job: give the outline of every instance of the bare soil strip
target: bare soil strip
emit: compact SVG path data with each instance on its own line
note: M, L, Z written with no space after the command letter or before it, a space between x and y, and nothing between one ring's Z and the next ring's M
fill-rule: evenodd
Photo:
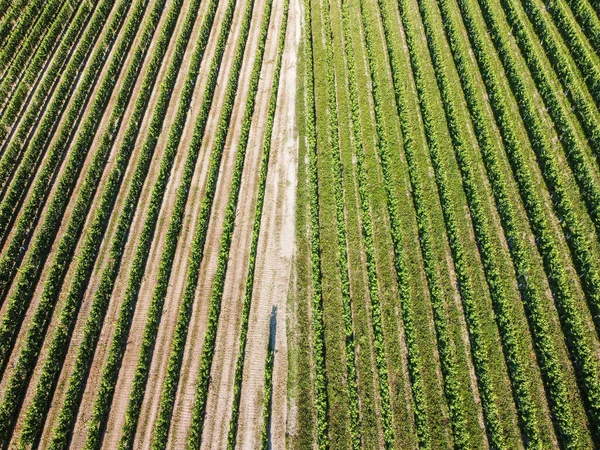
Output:
M210 388L207 400L207 413L203 427L202 448L226 448L233 396L233 386L235 367L239 345L240 323L254 216L258 179L260 168L263 137L267 119L270 94L277 52L277 46L283 8L283 1L276 1L272 8L269 30L253 118L253 122L247 146L247 151L238 202L235 227L230 248L228 267L223 292L219 324L217 333L215 355L211 370L212 374ZM216 200L219 208L209 226L208 237L213 242L213 235L217 244L214 249L217 254L221 235L221 224L224 219L224 209L228 200L229 185L219 184ZM243 92L237 99L241 114L246 95ZM238 139L240 128L236 122L234 131L234 142ZM203 340L197 339L193 343L200 352ZM257 25L264 12L256 10L255 15ZM206 298L199 298L199 302L208 303L210 292ZM253 61L248 61L248 69ZM235 157L232 150L231 158Z
M164 314L157 338L153 362L149 378L156 381L148 385L142 409L142 416L139 424L135 448L146 448L150 446L155 422L157 417L168 358L180 304L185 286L189 253L194 235L194 226L197 222L201 200L204 193L209 159L217 123L212 123L211 134L204 140L201 151L206 155L200 163L201 167L195 174L191 189L196 201L188 202L188 209L184 228L176 255L176 263L173 268ZM230 131L226 145L226 150L221 165L221 172L207 238L212 243L214 233L216 245L209 245L216 255L218 246L233 169L236 150L241 130L241 119L244 113L243 109L249 86L249 80L260 28L261 8L255 8L253 23L246 50L236 101L231 120ZM222 105L213 105L213 118L218 118ZM201 341L197 341L195 351L200 352ZM198 298L197 304L204 303L202 298Z
M259 448L262 427L262 406L264 386L264 371L271 310L273 306L277 307L275 358L274 366L271 438L271 448L286 448L285 440L287 423L287 324L286 309L294 250L298 139L295 116L297 64L297 55L300 38L301 7L299 0L292 0L290 6L286 43L282 64L282 73L274 131L273 143L257 257L256 278L250 319L241 399L237 446L241 448Z
M136 367L140 348L143 329L145 325L147 313L155 286L154 282L158 273L160 258L166 237L167 225L174 207L177 189L180 184L188 146L186 141L180 148L172 177L167 188L161 211L159 222L151 249L148 265L146 269L144 280L140 289L138 304L134 316L128 345L125 354L119 379L117 384L110 417L107 427L106 437L104 442L105 448L114 448L120 437ZM220 82L215 93L215 103L219 111L226 84L222 80L222 76L227 76L230 65L227 50L226 52L220 74ZM190 139L193 132L193 122L188 122L186 127L190 132ZM213 24L213 29L220 30L220 24ZM201 90L196 92L203 92L205 86L200 86ZM204 61L209 61L206 54ZM167 308L171 309L167 302ZM216 115L211 113L211 117ZM201 73L200 77L204 78Z

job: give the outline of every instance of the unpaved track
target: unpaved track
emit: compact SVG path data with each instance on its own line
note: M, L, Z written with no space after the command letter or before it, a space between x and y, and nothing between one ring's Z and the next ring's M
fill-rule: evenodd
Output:
M210 129L203 142L199 158L200 168L195 173L190 190L192 196L188 199L185 224L180 238L162 319L157 338L149 379L156 381L148 384L142 408L135 448L146 448L151 445L153 429L159 409L160 396L162 392L163 382L180 305L185 287L189 253L194 236L201 200L204 195L209 162L217 129L217 123L224 98L222 97L212 106ZM210 226L215 228L216 245L210 247L213 252L218 253L218 246L232 174L236 149L239 139L243 109L248 90L249 80L259 33L263 9L255 6L254 17L245 53L244 63L240 77L237 97L231 120L230 131L224 152ZM233 57L225 53L228 71L233 61ZM226 78L220 78L222 87L226 86ZM227 50L234 52L236 47L232 44ZM200 352L201 341L199 342L195 352ZM200 297L198 303L209 304ZM235 9L242 14L243 8L239 7ZM213 242L212 236L209 240Z
M256 198L263 146L262 148L277 52L277 46L283 11L283 1L276 0L273 5L258 91L240 190L234 231L230 250L228 268L224 286L219 324L217 333L215 353L211 371L211 382L207 400L207 412L204 424L202 440L202 448L226 448L233 397L233 386L236 362L238 354L241 317L253 224ZM213 223L211 219L209 235L214 227L216 232L220 232L220 220ZM215 201L222 202L225 206L228 197L217 197ZM245 94L237 101L245 101ZM196 342L197 349L203 342ZM230 195L225 190L224 195Z
M180 184L189 144L186 142L180 146L172 177L169 182L162 207L155 237L152 245L143 283L140 289L138 303L133 319L129 342L126 350L119 379L117 383L113 405L107 428L106 438L104 442L105 448L114 448L120 437L133 380L137 364L143 331L146 321L148 309L151 302L164 244L169 222L174 206L177 188ZM225 88L224 75L229 76L228 52L226 51L217 89L215 101L220 107ZM190 139L193 132L193 122L188 115L187 128L191 128ZM207 53L203 61L208 68L210 62ZM201 90L196 89L199 98L203 94L204 86L200 86ZM201 71L201 78L205 72ZM233 20L238 20L236 15ZM228 49L233 46L228 44ZM220 21L218 25L220 30Z
M3 392L25 339L26 332L29 328L29 324L39 304L43 288L45 282L59 243L64 235L70 220L73 206L81 187L81 183L77 183L74 189L57 234L38 281L37 286L22 324L4 376L0 384L0 391ZM114 101L114 94L106 109L99 126L98 131L85 159L78 180L84 180L88 168L97 150L100 141L99 137L108 122ZM40 231L39 225L44 221L50 201L54 197L57 187L57 182L51 186L51 189L30 242L33 243ZM93 90L90 100L96 97L99 86L102 82L116 46L114 45L107 59L100 76ZM117 93L121 85L131 58L131 51L126 59L113 93ZM0 317L4 316L10 298L15 288L15 283L13 282L7 297L0 311ZM58 180L64 170L64 162L69 158L71 147L69 146L68 152L59 169L56 179ZM83 118L87 117L92 101L89 101L86 106ZM143 22L131 47L137 45ZM110 154L108 167L114 158L115 147ZM97 195L92 205L93 212L99 200ZM13 234L12 230L6 242L5 248L9 244ZM106 176L106 168L102 178L101 187L103 186ZM121 35L124 27L122 27L118 37L116 43ZM79 128L74 135L75 140L79 133ZM66 283L70 282L70 277L66 276ZM29 193L24 201L29 201ZM56 310L60 311L60 302ZM129 14L124 21L126 25ZM87 225L90 220L88 216Z
M262 407L264 387L264 373L271 309L277 306L275 355L273 381L271 448L286 448L285 442L287 418L287 356L286 309L294 250L298 141L295 117L297 64L297 55L300 38L300 20L302 12L299 0L291 0L285 50L282 63L282 72L267 185L257 256L255 282L249 327L243 379L237 444L238 448L259 448L262 427Z

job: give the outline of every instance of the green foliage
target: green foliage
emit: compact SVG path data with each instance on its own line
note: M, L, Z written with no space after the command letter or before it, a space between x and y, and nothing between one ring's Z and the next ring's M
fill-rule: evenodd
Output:
M306 133L307 137L309 200L310 222L310 238L312 293L312 315L313 357L315 369L314 380L316 419L316 430L317 446L319 450L328 448L328 429L327 414L328 410L327 387L327 379L325 359L325 351L322 295L319 208L318 175L316 129L316 115L314 81L314 66L311 0L305 0L304 7L305 16L304 21L305 56L307 63L306 86Z
M17 128L3 152L0 161L0 185L4 186L11 169L23 148L26 139L57 78L65 67L65 61L76 39L80 37L81 30L87 23L94 6L91 0L84 0L77 12L68 25L55 53L55 57L50 64L25 110ZM11 128L17 118L32 88L40 76L40 72L46 60L53 51L60 27L68 24L55 22L45 37L31 61L21 80L13 91L9 101L5 106L0 121L0 141L4 140L9 134ZM108 14L106 8L98 8L97 14L90 25L90 31L78 41L85 47L85 52L90 52L93 47L93 43L101 31ZM65 80L69 79L68 75L75 75L84 69L84 60L80 55L77 69L70 72L65 72ZM1 88L3 97L8 94L4 81ZM10 71L6 78L9 80Z
M5 440L13 425L34 367L65 276L72 258L114 139L114 131L119 125L132 91L145 53L143 48L133 63L133 67L124 81L123 94L118 97L108 130L89 167L73 210L73 215L65 234L59 244L45 284L38 307L35 312L15 369L10 379L6 394L0 406L0 437ZM77 158L83 159L92 142L94 131L90 120L85 123L75 143L71 157L67 163L67 170L59 179L56 193L52 199L43 224L24 265L25 269L20 271L16 289L10 297L0 331L1 340L0 353L0 365L4 368L27 306L35 289L35 283L61 221L69 192L78 180ZM134 9L100 90L107 93L105 97L97 96L91 111L95 112L106 106L141 20L147 3L140 1ZM82 254L83 259L95 256L91 248ZM85 288L86 281L76 277L74 281L81 283L80 290ZM56 345L65 352L68 341ZM76 306L67 300L66 308L75 310ZM57 363L52 356L49 362L52 366ZM66 327L64 323L60 330L64 333Z
M86 68L58 133L54 137L51 147L45 154L45 162L29 192L27 200L10 232L10 240L0 262L0 298L4 298L15 275L17 263L23 247L30 237L32 228L47 198L57 166L62 160L75 129L74 124L78 121L122 25L131 4L130 0L118 4L117 11L108 27L101 43L96 49ZM51 227L32 246L37 249L27 259L31 264L23 264L22 269L27 275L21 274L22 288L31 290L47 255L64 210L78 178L79 172L110 96L132 40L121 40L119 52L115 52L116 58L93 103L93 107L83 124L60 180L56 183L58 189L48 209L54 214L48 216L47 222ZM59 114L59 104L66 100L71 91L70 82L60 83L46 114L38 127L0 205L0 235L6 237L11 220L18 213L19 205L44 149ZM65 74L71 75L86 58L85 46L79 48L71 60ZM3 164L14 146L18 148L20 142L12 140L0 163L0 178L4 180L12 174ZM111 6L103 2L98 8L104 8L109 13ZM98 33L104 26L103 22L98 21ZM4 359L0 345L0 361ZM8 345L8 341L3 339L2 344ZM18 305L25 306L25 302Z
M481 197L477 191L473 163L467 151L467 145L459 128L459 122L450 90L450 86L441 50L432 33L433 26L429 11L420 3L421 12L437 80L446 113L446 120L461 172L464 190L467 198L486 277L492 300L504 351L522 425L529 448L540 448L541 442L536 419L537 408L534 404L525 372L525 361L516 334L517 329L512 319L510 306L508 302L506 288L502 279L492 238L489 222L483 210ZM448 32L448 40L450 47L454 52L458 51L455 35ZM478 135L480 146L490 146L485 137ZM485 357L485 355L477 354L474 359ZM457 63L463 64L463 60L457 59ZM470 95L465 88L465 96ZM463 296L467 292L462 288ZM473 116L474 122L478 118Z

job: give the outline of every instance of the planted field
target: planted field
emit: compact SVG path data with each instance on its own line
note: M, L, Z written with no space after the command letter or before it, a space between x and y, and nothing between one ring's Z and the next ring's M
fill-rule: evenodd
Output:
M586 449L600 444L600 9L589 0L33 0L0 0L0 448L172 449L547 448Z

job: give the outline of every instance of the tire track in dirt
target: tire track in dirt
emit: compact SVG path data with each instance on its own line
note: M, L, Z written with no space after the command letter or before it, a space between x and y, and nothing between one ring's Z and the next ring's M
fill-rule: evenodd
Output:
M299 141L295 117L297 67L297 55L301 32L300 21L302 12L299 0L292 0L290 5L286 43L282 64L282 71L268 179L257 256L255 282L249 327L243 379L237 444L238 448L259 448L262 427L262 406L264 387L264 372L271 310L273 306L277 306L276 334L272 408L271 439L271 448L286 448L287 406L287 323L286 310L294 251L298 145Z
M163 314L154 352L154 357L149 378L157 381L147 386L136 441L135 448L147 448L151 444L155 422L158 414L164 378L181 299L185 288L189 254L201 205L199 200L203 197L213 143L217 130L217 121L222 105L223 97L213 104L211 116L212 120L208 123L205 138L202 144L200 166L195 173L190 190L198 201L192 202L188 201L185 224L177 251L169 288ZM241 119L249 85L249 80L259 33L260 19L253 22L246 50L236 101L232 115L230 131L226 145L226 151L223 158L219 183L217 189L215 205L211 218L211 224L218 222L216 233L220 236L231 178L237 145L241 130ZM263 17L260 8L255 8L254 18ZM218 252L218 239L216 245L210 247L214 252ZM234 59L230 57L226 59L229 67ZM206 238L212 241L209 231ZM234 46L230 45L231 51L235 50ZM226 79L222 79L225 86ZM236 10L243 11L241 7Z
M251 129L247 145L247 151L240 189L236 219L229 256L229 262L223 292L220 319L216 338L215 357L211 370L211 382L207 400L207 412L203 429L202 448L226 448L233 397L233 387L235 368L238 354L241 316L253 224L263 142L277 52L277 46L283 11L283 1L276 1L272 9L269 28L269 35L267 39ZM229 191L217 192L216 202L226 206L228 197L222 198ZM215 227L215 232L220 232L222 219ZM212 233L212 219L209 228L209 237ZM240 102L245 101L245 95L238 98ZM237 140L239 130L234 130ZM259 18L257 10L255 17Z
M70 200L47 258L47 262L43 268L29 306L22 323L5 373L0 384L0 391L3 392L25 339L24 339L33 315L37 309L48 273L59 243L65 233L71 217L74 203L81 189L82 183L76 183ZM80 181L85 179L90 164L98 148L101 134L110 118L110 113L115 100L114 95L108 104L97 131L96 136L92 143L82 166L79 177ZM48 198L43 208L30 241L33 243L40 231L39 225L44 221L50 201L54 197L57 187L57 183L53 183ZM125 76L133 52L129 52L115 86L114 93L118 92ZM98 193L105 183L108 170L112 167L115 154L115 146L112 147L99 187ZM105 64L92 93L91 99L95 98L104 77L109 64ZM70 145L56 175L57 180L65 170L64 165L70 154L71 147ZM132 49L138 44L143 25L141 25L132 45ZM0 317L4 316L9 301L5 301L0 310ZM82 118L87 117L92 101L88 101ZM99 200L99 196L95 196L90 212L94 210ZM65 278L65 286L70 283L72 268ZM16 284L14 282L9 291L7 298L11 296ZM107 63L114 53L115 45L106 59ZM79 133L79 126L73 135L75 140ZM55 312L61 308L59 298ZM11 241L12 230L7 240L6 245ZM86 225L89 223L91 214L87 216ZM124 26L119 33L118 42L123 30ZM145 9L147 14L151 5ZM24 203L29 200L28 194ZM26 258L26 251L22 258ZM82 242L80 238L79 248ZM125 24L129 17L128 13Z
M174 205L177 189L180 184L187 152L193 131L195 120L186 122L186 141L180 144L178 155L162 206L156 233L152 245L148 264L140 290L138 302L134 316L130 336L116 390L110 417L108 422L106 436L104 444L106 448L113 448L117 443L120 437L133 380L135 374L143 330L146 320L147 313L155 286L154 282L159 268L160 259L166 236L167 227ZM200 84L200 89L196 88L196 92L204 92L208 62L212 60L212 55L207 50L204 59L206 66L202 68L199 80L204 81ZM221 89L217 86L214 102L220 110L225 86L221 81ZM228 75L229 64L226 51L220 74ZM221 28L222 17L217 17L213 29L216 34ZM213 54L216 39L211 39L208 45ZM198 105L193 105L200 108L201 98L197 98ZM168 302L166 307L170 309ZM159 353L155 349L155 354ZM213 34L211 38L217 35Z

